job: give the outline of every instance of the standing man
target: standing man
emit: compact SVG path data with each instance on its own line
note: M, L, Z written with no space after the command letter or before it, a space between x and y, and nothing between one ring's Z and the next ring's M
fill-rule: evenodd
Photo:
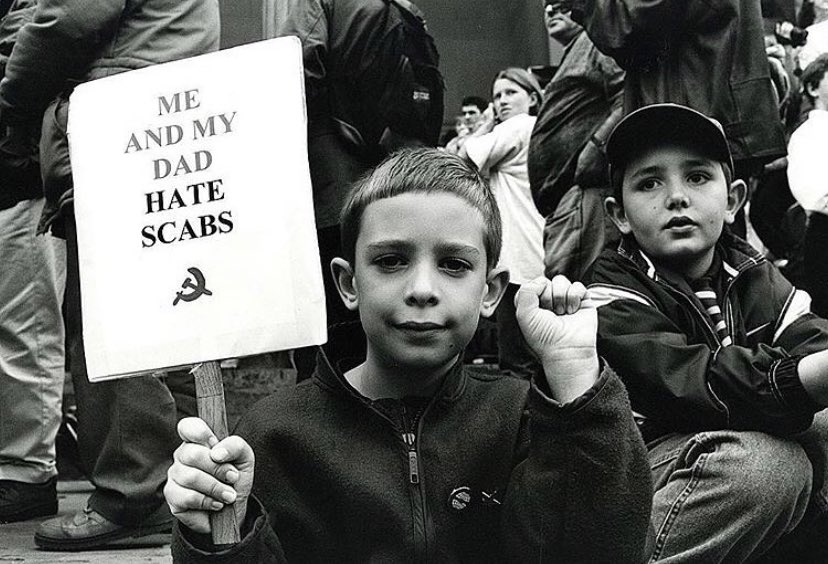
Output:
M580 25L573 21L569 10L564 2L552 0L545 5L545 22L548 34L565 48L560 66L544 91L543 100L530 143L528 165L531 191L539 211L546 219L544 231L545 273L550 278L556 274L563 274L573 280L581 279L586 269L609 241L617 241L617 232L603 213L603 201L608 184L602 147L613 126L621 117L624 73L613 60L598 51Z
M66 130L70 92L75 84L122 72L218 50L219 42L219 9L217 0L39 0L31 22L21 30L0 87L0 123L13 135L28 135L42 124L40 152L46 204L40 227L67 238L66 324L68 328L72 375L77 404L79 450L84 469L95 488L86 508L76 514L43 522L35 534L35 543L41 548L53 550L89 550L122 538L147 535L170 529L171 517L163 500L162 491L170 458L177 444L175 403L167 387L159 379L147 376L90 384L87 377L82 337L76 228L72 204L73 188Z
M3 133L0 137L0 257L3 267L0 277L0 524L56 514L58 506L56 487L57 476L55 439L60 425L64 375L64 329L61 308L65 278L65 242L50 235L38 237L35 232L44 202L38 157L36 134L12 137ZM36 0L18 0L9 8L9 3L0 6L0 10L8 9L0 22L0 69L4 69L20 28L32 18Z

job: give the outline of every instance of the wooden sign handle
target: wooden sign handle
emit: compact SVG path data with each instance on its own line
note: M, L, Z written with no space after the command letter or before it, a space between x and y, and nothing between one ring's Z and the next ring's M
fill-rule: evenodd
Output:
M194 367L191 372L195 378L197 404L199 417L205 421L220 441L228 435L224 390L219 362L212 361L200 364ZM240 542L239 524L236 519L235 504L226 504L222 510L210 514L211 535L213 543L217 545L228 545Z

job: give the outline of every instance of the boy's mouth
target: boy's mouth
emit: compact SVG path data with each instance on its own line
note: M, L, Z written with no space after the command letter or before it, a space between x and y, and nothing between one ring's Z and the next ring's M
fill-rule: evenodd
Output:
M679 228L691 226L695 226L696 222L685 216L680 216L671 218L665 225L665 229Z
M406 321L408 322L397 323L397 328L410 331L423 332L433 331L443 329L444 326L436 323L428 322L424 322Z

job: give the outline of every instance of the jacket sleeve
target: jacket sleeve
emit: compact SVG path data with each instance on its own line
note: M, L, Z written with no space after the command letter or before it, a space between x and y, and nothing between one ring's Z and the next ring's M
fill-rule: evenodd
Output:
M174 563L181 564L212 563L219 564L229 564L241 562L248 562L260 564L283 564L287 562L277 535L269 523L268 518L261 504L255 497L251 495L246 520L242 528L242 538L240 542L226 549L212 545L209 535L195 533L176 522L171 543L171 551Z
M294 36L299 38L302 45L304 70L307 89L306 94L309 100L319 96L324 86L327 73L329 30L328 16L321 1L317 0L280 0L275 3L275 37Z
M770 291L765 299L784 298L786 307L777 322L776 337L747 346L732 345L713 350L707 344L691 342L681 327L644 295L626 289L600 284L590 286L591 291L611 295L606 304L599 307L598 349L623 379L633 399L633 408L647 418L663 422L676 429L725 428L786 434L807 428L820 407L809 398L799 379L796 368L801 356L828 347L828 323L807 312L807 294L791 289L791 294L776 296Z
M592 49L592 70L591 77L600 89L609 108L606 117L595 129L580 151L575 172L574 183L584 188L608 185L606 158L604 154L604 146L615 125L620 121L624 114L623 102L624 72L612 58L606 56L596 49Z
M520 151L524 143L526 121L520 116L516 116L495 126L491 132L478 136L470 136L466 138L465 148L468 159L472 161L484 176L489 176L492 169L497 168L499 164L513 157Z
M652 495L651 475L644 445L633 419L624 386L612 371L605 367L598 382L587 393L562 407L540 388L546 383L533 384L529 400L529 428L531 439L527 457L515 467L505 496L502 526L507 559L517 562L643 562L646 556Z
M103 43L112 37L115 32L124 8L124 0L39 0L32 21L21 29L13 52L7 63L5 77L0 85L0 109L4 122L11 125L25 125L39 122L46 107L65 87L68 79L81 79L95 59Z
M7 13L0 22L0 77L4 74L5 68L21 28L32 19L36 4L35 0L16 0L12 5Z
M614 58L620 66L626 69L656 58L666 49L669 40L690 24L686 0L573 0L572 18L582 25L593 42L602 52Z

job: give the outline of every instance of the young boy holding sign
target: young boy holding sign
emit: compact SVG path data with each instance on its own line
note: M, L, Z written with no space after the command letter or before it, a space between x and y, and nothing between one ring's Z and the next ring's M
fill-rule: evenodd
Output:
M516 294L517 316L527 340L545 369L533 382L472 372L462 365L463 350L473 336L480 317L493 313L508 282L508 273L496 267L500 249L500 220L492 193L476 171L459 158L432 148L394 154L355 187L342 215L344 257L333 260L332 269L343 303L359 313L367 341L361 358L342 358L342 351L354 351L331 335L313 379L264 400L248 413L234 435L219 442L201 419L184 419L178 428L183 441L176 453L164 494L178 522L172 548L175 561L304 562L361 561L640 561L644 556L651 492L643 445L631 416L625 390L611 370L602 366L595 352L597 317L583 286L560 277L530 281ZM243 539L237 545L218 547L209 542L209 513L234 500ZM345 334L353 340L356 327Z

